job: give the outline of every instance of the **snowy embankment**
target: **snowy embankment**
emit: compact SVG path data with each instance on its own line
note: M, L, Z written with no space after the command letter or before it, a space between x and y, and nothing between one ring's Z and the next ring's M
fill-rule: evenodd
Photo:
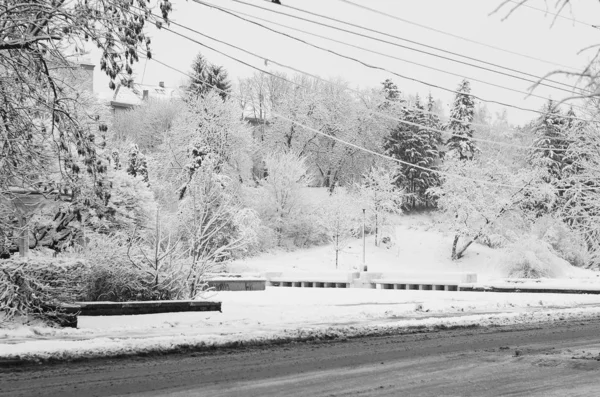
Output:
M80 317L78 329L61 329L38 326L16 327L0 330L0 360L15 359L41 361L185 350L200 350L211 347L245 345L301 340L344 338L371 335L408 332L416 330L464 326L483 326L589 318L600 316L600 295L511 294L493 293L377 290L363 289L309 289L269 288L265 291L218 293L213 299L223 301L223 312L172 313L134 316Z

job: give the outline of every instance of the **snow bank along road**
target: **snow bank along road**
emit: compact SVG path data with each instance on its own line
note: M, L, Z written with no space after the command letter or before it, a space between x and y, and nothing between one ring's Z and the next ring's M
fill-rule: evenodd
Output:
M0 396L112 396L121 395L166 396L256 396L425 395L497 395L584 396L597 395L600 370L600 318L567 322L516 325L486 328L465 328L435 332L361 338L339 341L218 350L210 352L118 359L102 359L44 366L34 366L0 370Z

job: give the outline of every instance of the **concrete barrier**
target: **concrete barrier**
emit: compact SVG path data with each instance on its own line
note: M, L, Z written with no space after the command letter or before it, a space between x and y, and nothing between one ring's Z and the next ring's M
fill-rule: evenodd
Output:
M431 272L390 272L388 273L373 273L361 275L361 281L364 285L368 280L373 287L371 288L384 289L416 290L449 291L461 291L461 284L470 284L478 282L476 273L456 272L433 273Z
M206 280L208 287L215 291L258 291L265 290L266 284L266 279L232 278L212 278Z
M282 287L311 288L348 288L352 286L354 280L359 277L359 272L267 272L264 276L267 281L267 286Z
M281 287L312 288L368 288L391 289L417 290L460 291L460 284L472 284L477 282L477 273L459 272L446 272L442 273L424 272L305 272L269 272L264 275L267 286Z

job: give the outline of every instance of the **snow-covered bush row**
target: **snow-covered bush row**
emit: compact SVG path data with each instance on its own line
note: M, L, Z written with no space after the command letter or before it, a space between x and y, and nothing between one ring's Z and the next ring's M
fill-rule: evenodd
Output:
M9 321L17 317L39 318L48 322L60 321L64 314L57 308L57 304L72 302L78 299L82 293L82 280L85 266L81 261L34 258L29 260L0 260L0 316L0 322Z

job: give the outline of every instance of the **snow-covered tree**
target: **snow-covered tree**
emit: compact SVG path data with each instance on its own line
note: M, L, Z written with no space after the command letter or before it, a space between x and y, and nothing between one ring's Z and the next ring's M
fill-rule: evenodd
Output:
M346 245L360 224L361 216L362 212L360 206L355 197L349 194L344 189L338 189L328 197L323 207L322 221L335 252L335 265L337 270L339 263L339 254Z
M398 167L398 174L395 183L406 190L411 196L406 204L413 208L422 204L427 200L426 193L427 189L437 185L439 180L435 171L440 157L438 147L440 143L440 133L427 128L439 129L439 120L434 116L426 114L417 94L415 102L415 108L406 109L402 110L400 118L413 124L400 123L391 130L384 143L386 154L411 165L401 163ZM428 109L434 105L431 96L428 102Z
M179 222L183 236L183 244L189 251L189 262L185 267L185 282L188 286L189 298L193 299L202 291L204 274L209 272L222 271L226 263L237 255L243 253L257 238L256 233L260 221L255 211L243 207L239 200L236 185L225 175L216 173L214 163L209 159L202 164L188 184L186 196L178 203Z
M168 0L158 2L160 17L150 12L151 5L145 2L132 3L124 0L105 0L43 1L29 2L9 0L0 5L2 27L0 34L0 105L3 121L0 125L0 201L13 201L15 187L57 197L66 191L70 192L71 204L64 220L74 219L93 204L105 202L109 199L106 179L107 165L102 151L103 137L107 131L107 122L95 106L89 106L91 93L82 92L83 82L90 79L75 59L91 47L100 50L100 69L109 79L109 88L114 89L117 82L130 87L133 83L133 70L140 53L151 59L150 39L147 35L147 27L155 24L159 27L168 20L172 5ZM0 228L10 230L14 228L5 213L0 213ZM89 196L83 191L92 193L95 197ZM92 184L89 188L82 183Z
M214 91L224 100L228 99L231 89L231 82L229 79L228 73L223 67L209 63L203 55L199 53L194 60L192 64L192 80L189 82L188 91L192 96L203 96L209 92Z
M185 187L206 156L210 155L218 172L228 175L235 181L249 180L252 163L251 157L254 147L250 129L246 123L239 118L239 110L232 100L223 101L216 93L210 92L205 95L187 101L174 121L158 151L154 153L150 168L152 176L161 182L152 184L160 200L166 204L175 201L174 193L185 194Z
M448 217L454 236L451 253L451 258L455 260L460 259L472 244L480 241L487 236L498 221L512 214L518 214L513 217L512 228L517 230L517 223L526 221L528 217L520 210L527 202L538 200L552 200L554 190L548 185L541 183L539 176L535 171L527 170L515 171L493 159L476 158L472 161L463 161L456 157L445 159L443 170L451 175L446 176L440 186L430 189L429 193L437 197L439 207Z
M264 190L268 201L268 205L271 209L272 222L276 225L276 229L281 230L288 219L294 215L300 208L302 201L301 190L313 181L313 176L309 173L306 158L297 155L291 152L277 152L267 155L264 159L267 176L260 184Z
M548 181L556 181L562 179L563 170L567 165L566 163L565 152L569 145L569 140L567 135L570 125L569 121L565 119L558 108L554 104L552 100L549 100L543 110L544 112L535 122L532 126L532 133L535 137L533 145L536 148L531 150L529 159L532 165L543 168L548 172ZM570 115L574 115L571 108Z
M401 206L406 193L395 185L394 173L389 169L381 166L373 167L364 177L362 183L355 185L360 197L363 205L367 211L372 222L375 233L375 245L378 246L381 238L380 230L386 225L390 214L396 214L401 213Z
M115 114L109 131L112 138L112 146L119 147L123 143L135 143L145 153L151 154L159 149L179 112L183 107L182 101L178 99L167 100L151 98L129 111Z
M401 102L401 94L396 84L390 79L386 79L385 81L381 83L383 87L382 86L382 91L384 95L385 100L381 106L381 108L386 109L390 107L392 103L397 102Z
M471 90L469 81L465 79L458 85L457 92L450 113L450 119L444 127L444 129L453 135L447 141L448 152L457 155L460 160L472 160L478 150L471 138L473 137L474 130L471 124L473 122L475 106L473 98L470 94Z
M561 170L561 180L552 182L557 188L559 198L558 203L555 207L555 215L564 222L584 240L589 256L588 266L598 267L600 263L600 215L600 182L598 170L600 170L600 134L595 123L586 123L573 121L568 131L569 144L566 151L562 153L564 165Z

